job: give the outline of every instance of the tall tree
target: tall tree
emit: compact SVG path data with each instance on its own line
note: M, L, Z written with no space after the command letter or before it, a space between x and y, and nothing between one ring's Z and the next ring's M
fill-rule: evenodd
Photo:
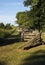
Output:
M25 0L24 3L25 6L31 6L30 13L29 12L30 21L31 19L33 23L35 28L38 29L40 36L40 42L41 40L41 30L45 24L45 0Z

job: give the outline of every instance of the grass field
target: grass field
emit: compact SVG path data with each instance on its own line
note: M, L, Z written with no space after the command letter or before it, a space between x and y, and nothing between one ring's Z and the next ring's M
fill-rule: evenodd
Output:
M39 63L40 60L41 63L45 61L44 58L45 60L45 45L44 45L30 49L31 50L24 50L18 49L18 45L19 45L22 43L18 43L17 45L15 44L10 45L2 47L0 47L0 65L27 65L25 64L30 65L30 64L33 65L37 65L34 63L38 62ZM38 65L39 65L39 64L38 64Z
M0 65L45 65L45 45L42 45L37 47L31 48L33 49L25 50L19 49L19 47L20 47L26 43L27 42L16 42L18 43L14 43L9 45L4 46L0 46ZM43 36L43 37L45 41L45 36Z

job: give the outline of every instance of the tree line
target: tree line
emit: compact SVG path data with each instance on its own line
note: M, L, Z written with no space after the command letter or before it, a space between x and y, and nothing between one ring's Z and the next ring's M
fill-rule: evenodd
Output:
M4 23L0 23L0 28L7 29L12 29L12 27L8 22L5 26Z

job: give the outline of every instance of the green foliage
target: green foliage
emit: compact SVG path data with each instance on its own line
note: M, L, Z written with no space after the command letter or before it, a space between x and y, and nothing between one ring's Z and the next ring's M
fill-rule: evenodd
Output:
M16 22L17 22L22 29L29 29L30 27L31 26L29 17L27 12L18 12L16 16L17 20Z
M32 6L30 7L37 5L37 4L39 0L24 0L24 6Z
M30 21L35 25L33 26L39 30L42 29L42 28L45 24L45 1L43 0L31 0L33 1L30 0L25 0L24 3L25 7L27 5L28 6L32 6L32 7L29 14L28 14L30 18ZM29 2L30 1L31 4L28 4ZM33 7L32 5L33 3Z
M12 29L2 28L0 28L0 38L10 38L8 37L14 36L14 37L19 34L18 29L18 27L12 26L11 25ZM16 36L16 38L17 38L17 37Z
M11 25L10 24L6 24L5 28L8 29L12 29Z
M24 5L27 6L31 6L31 7L30 11L24 12L18 12L16 16L17 20L16 22L20 25L19 26L23 28L24 29L30 29L28 28L33 27L39 30L41 30L43 27L45 23L45 1L43 0L24 0Z
M4 28L6 26L2 23L0 23L0 28Z
M0 28L0 38L5 38L10 36L11 34L8 30Z

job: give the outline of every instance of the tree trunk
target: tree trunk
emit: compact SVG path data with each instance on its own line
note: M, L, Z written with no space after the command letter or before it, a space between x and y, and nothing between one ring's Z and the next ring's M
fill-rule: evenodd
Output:
M21 34L21 41L24 41L24 31L22 31Z
M41 35L42 37L42 33L39 29L39 40L40 44L42 44L42 40Z

